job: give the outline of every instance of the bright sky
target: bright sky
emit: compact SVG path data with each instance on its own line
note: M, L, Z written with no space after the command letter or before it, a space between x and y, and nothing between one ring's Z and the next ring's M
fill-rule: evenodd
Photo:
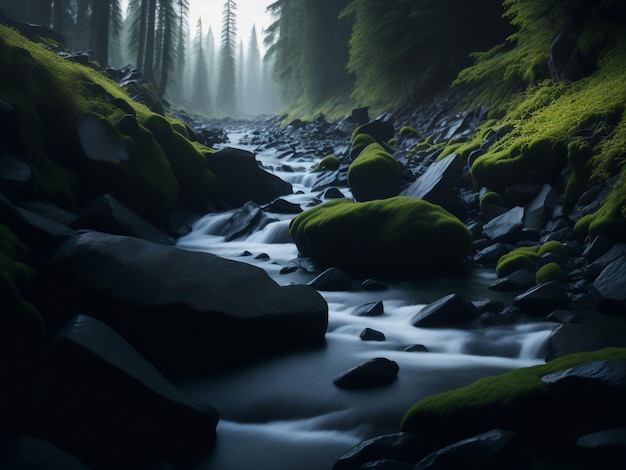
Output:
M237 8L237 20L238 30L237 43L243 41L246 47L250 37L252 26L256 25L259 47L263 52L263 38L264 40L263 30L273 22L271 15L266 12L266 6L274 2L273 0L236 0ZM205 34L207 33L210 25L212 29L217 45L220 40L223 9L225 0L189 0L190 9L189 16L189 24L191 35L193 36L198 17L202 18L203 29Z

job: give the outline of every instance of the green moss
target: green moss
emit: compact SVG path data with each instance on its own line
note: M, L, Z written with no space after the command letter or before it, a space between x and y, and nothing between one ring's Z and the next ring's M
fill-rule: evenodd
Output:
M443 445L496 428L508 429L520 433L524 441L533 449L557 452L562 451L562 446L570 445L576 437L591 430L602 429L617 415L616 410L622 409L623 393L611 394L605 389L596 392L579 387L568 393L552 391L541 383L540 378L544 375L562 370L590 361L606 359L626 359L626 348L609 348L600 351L575 354L552 360L548 363L512 371L499 376L483 378L468 386L425 398L413 405L404 416L400 425L402 431L415 433L432 440L434 444ZM572 408L576 410L576 420L571 419Z
M321 171L333 171L339 169L340 162L338 158L334 155L328 155L322 159L315 165L315 169Z
M556 280L564 282L567 280L567 276L559 264L554 262L552 262L544 265L536 271L536 283L539 284L550 281Z
M410 137L414 138L418 138L420 137L420 133L413 128L405 125L401 127L399 131L399 135L402 137L408 138Z
M496 273L498 277L503 277L521 269L526 269L534 273L536 269L536 262L539 257L538 252L541 246L532 246L530 247L520 247L500 257L496 266Z
M540 246L537 253L539 257L540 257L547 253L551 253L555 254L565 261L569 259L569 253L566 247L561 242L554 240L547 242Z
M358 134L352 139L351 150L349 157L351 160L355 160L365 148L371 144L376 143L376 140L371 136L367 134Z
M400 187L400 166L393 156L389 153L379 144L373 143L366 147L351 164L348 169L347 176L349 185L354 198L359 201L366 201L376 199L382 199L398 195Z
M189 207L201 210L205 208L206 203L215 197L217 189L217 181L214 175L206 167L206 157L198 151L195 145L180 134L174 131L168 121L160 115L153 114L143 119L143 124L152 134L170 163L174 175L179 185L179 202Z
M499 194L493 191L488 191L481 197L479 203L481 211L485 212L484 211L484 206L491 205L506 208L508 207L503 197Z
M622 170L618 180L612 188L610 193L603 202L600 209L594 213L582 217L576 224L574 228L575 232L579 238L583 238L587 236L592 239L600 235L606 236L613 240L620 242L626 241L626 171Z
M572 172L569 178L565 189L564 198L565 205L569 208L573 208L587 187L591 173L591 156L592 150L588 142L582 139L576 139L568 144L567 151L567 157Z
M471 235L463 224L455 217L440 207L416 198L397 196L388 199L357 203L344 199L330 201L298 215L290 224L289 230L301 254L315 258L325 265L334 266L359 275L385 275L418 276L449 273L460 266L471 249L472 241Z
M44 322L37 310L32 304L25 299L26 294L37 274L27 263L31 251L21 242L17 238L8 227L0 222L0 297L2 301L2 307L0 311L0 348L3 363L21 360L22 357L9 356L13 354L23 354L32 353L34 349L40 345L44 336Z

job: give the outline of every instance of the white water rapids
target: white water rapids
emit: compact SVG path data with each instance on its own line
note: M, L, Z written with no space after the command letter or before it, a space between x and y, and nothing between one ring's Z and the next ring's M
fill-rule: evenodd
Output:
M335 460L361 441L381 434L397 432L401 418L411 405L426 396L466 385L480 378L544 362L546 340L554 324L542 322L469 329L426 329L413 327L409 319L426 304L455 291L469 300L497 298L511 305L511 296L490 291L486 287L495 277L491 269L473 271L467 278L421 280L413 282L392 282L386 291L321 292L329 306L329 322L325 346L315 350L288 353L210 377L181 381L176 384L192 398L211 404L220 412L216 450L194 468L214 470L330 470ZM227 242L220 232L232 212L207 215L196 222L190 234L178 240L178 247L207 252L259 266L281 285L309 282L315 275L302 272L280 275L280 269L289 261L297 257L297 250L288 233L288 225L292 215L273 214L278 220L244 239ZM397 380L392 385L363 391L345 391L334 386L333 380L343 372L376 357L385 357L398 363L400 370ZM289 164L295 171L274 173L294 186L294 194L283 198L304 206L320 194L311 192L312 177L308 173L315 160L278 160L275 148L257 152L257 158L267 169ZM362 317L351 314L359 305L380 300L384 303L384 315L377 317ZM362 341L358 335L366 326L385 333L386 341ZM430 352L405 352L405 347L422 343ZM243 135L243 130L229 134L234 147L254 149L236 144ZM261 252L269 255L269 259L256 259ZM350 197L349 189L341 188L344 195ZM252 256L241 256L246 250Z

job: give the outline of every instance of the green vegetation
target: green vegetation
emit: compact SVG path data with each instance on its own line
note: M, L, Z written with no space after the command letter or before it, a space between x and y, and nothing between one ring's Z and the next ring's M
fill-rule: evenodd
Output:
M554 262L551 262L546 264L537 270L536 275L536 283L539 284L550 281L558 280L564 282L567 280L567 276L559 264Z
M320 171L334 171L339 168L340 162L336 155L332 154L325 157L318 162L315 166L315 170Z
M537 260L545 253L554 253L564 260L568 260L569 256L566 248L561 242L555 241L549 241L542 245L538 245L527 247L519 247L500 257L496 266L496 273L498 277L503 277L521 269L526 269L534 273L536 269Z
M289 230L301 254L315 258L324 265L337 267L359 275L379 275L415 277L445 272L449 274L460 267L471 248L472 238L465 226L455 217L440 207L416 198L397 196L386 199L358 203L345 199L326 202L297 216L290 224Z
M540 378L545 375L595 360L626 359L626 348L609 348L600 351L580 353L555 359L545 364L516 370L499 376L483 378L468 386L425 398L413 405L404 416L400 426L402 431L415 433L426 437L435 444L444 445L496 428L508 429L519 433L532 450L559 453L577 437L582 434L603 426L610 429L612 421L623 419L616 411L622 409L623 393L608 393L605 387L584 387L584 399L581 403L581 385L567 391L554 391L541 383ZM576 420L571 419L572 408L576 410Z
M400 188L400 166L393 156L388 152L378 143L373 143L366 147L349 166L347 176L349 185L354 198L358 201L366 201L387 198L398 195Z

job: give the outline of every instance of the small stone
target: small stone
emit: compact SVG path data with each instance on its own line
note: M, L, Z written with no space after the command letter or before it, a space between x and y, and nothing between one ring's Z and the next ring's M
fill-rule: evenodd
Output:
M385 341L385 337L384 333L381 332L370 328L365 328L359 335L362 341Z

